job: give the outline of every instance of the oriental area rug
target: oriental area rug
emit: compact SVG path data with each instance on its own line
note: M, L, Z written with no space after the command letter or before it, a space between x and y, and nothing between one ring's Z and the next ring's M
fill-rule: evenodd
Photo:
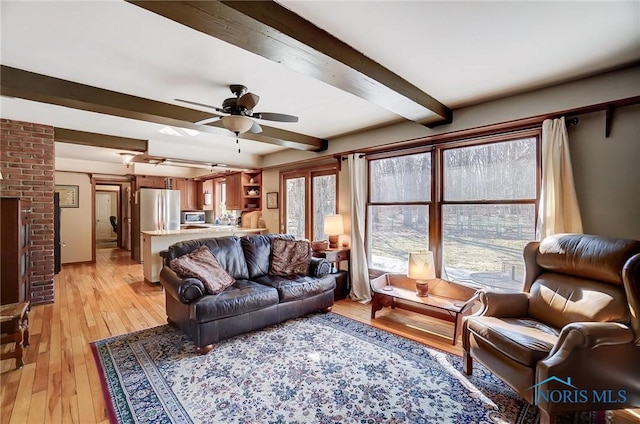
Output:
M536 411L478 363L474 364L474 376L468 377L461 372L461 358L329 312L312 315L219 342L211 353L201 356L196 353L194 345L182 332L167 325L97 341L92 346L101 376L111 420L115 423L444 423L536 423ZM576 420L581 423L595 423L595 414L583 414Z

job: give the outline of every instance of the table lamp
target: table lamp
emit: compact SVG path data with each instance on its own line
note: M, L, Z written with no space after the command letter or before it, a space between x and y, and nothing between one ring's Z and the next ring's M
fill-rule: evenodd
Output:
M324 233L329 236L329 248L334 249L338 248L338 243L339 235L344 233L343 217L337 213L336 215L325 215L324 220Z
M416 280L416 292L417 296L424 297L428 296L428 282L425 280L435 279L435 270L433 253L430 251L421 251L419 252L410 252L409 257L407 277Z

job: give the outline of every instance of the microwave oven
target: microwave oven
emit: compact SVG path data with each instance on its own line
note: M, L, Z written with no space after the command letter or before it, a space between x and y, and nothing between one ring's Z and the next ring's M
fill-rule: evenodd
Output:
M205 211L181 211L181 223L186 224L205 223Z

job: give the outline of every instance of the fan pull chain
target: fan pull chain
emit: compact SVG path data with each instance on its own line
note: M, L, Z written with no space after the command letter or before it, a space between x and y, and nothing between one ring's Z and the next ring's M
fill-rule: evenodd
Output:
M239 138L239 132L235 132L236 136L236 143L238 146L238 153L241 153L241 149L240 151L238 136Z

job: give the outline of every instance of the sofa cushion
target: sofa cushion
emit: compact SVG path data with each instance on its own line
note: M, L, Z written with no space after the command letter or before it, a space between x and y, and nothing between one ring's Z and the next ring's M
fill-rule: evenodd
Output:
M248 279L248 270L239 237L233 236L227 236L223 237L213 237L179 242L172 245L168 248L165 256L166 260L171 260L189 253L197 249L201 246L207 246L212 254L214 255L224 270L235 279Z
M540 242L536 260L539 266L548 271L573 275L582 277L586 279L595 280L621 285L623 284L622 274L623 266L627 259L640 251L640 240L609 238L597 235L577 234L556 234L547 237Z
M235 279L225 272L225 271L220 265L215 257L205 245L188 254L172 260L170 263L170 268L180 275L186 277L193 277L200 280L209 294L215 294L220 292L235 282Z
M469 330L488 342L504 355L528 367L534 367L537 362L547 356L559 338L559 330L538 321L530 319L512 318L502 318L482 316L468 318L467 325Z
M573 322L584 321L615 322L626 323L629 319L629 310L624 288L618 285L609 284L570 275L542 272L531 286L528 315L533 318L559 328Z
M275 276L269 275L258 278L255 281L265 286L272 287L276 289L281 303L310 297L327 291L334 290L336 285L334 276L330 274L320 278L314 277L297 275L281 276Z
M305 240L288 240L276 238L272 240L271 259L269 274L275 276L285 276L297 274L302 275L308 275L309 269L309 264L311 257L311 250L309 241Z
M269 273L271 257L271 247L273 238L281 238L287 240L294 240L294 236L286 234L269 234L267 235L252 235L241 238L241 245L243 249L249 273L249 279L254 280Z
M264 286L248 280L237 280L234 284L221 292L215 295L204 296L191 304L190 319L197 323L201 323L242 314L250 312L270 306L278 304L279 300L277 291L270 287Z

